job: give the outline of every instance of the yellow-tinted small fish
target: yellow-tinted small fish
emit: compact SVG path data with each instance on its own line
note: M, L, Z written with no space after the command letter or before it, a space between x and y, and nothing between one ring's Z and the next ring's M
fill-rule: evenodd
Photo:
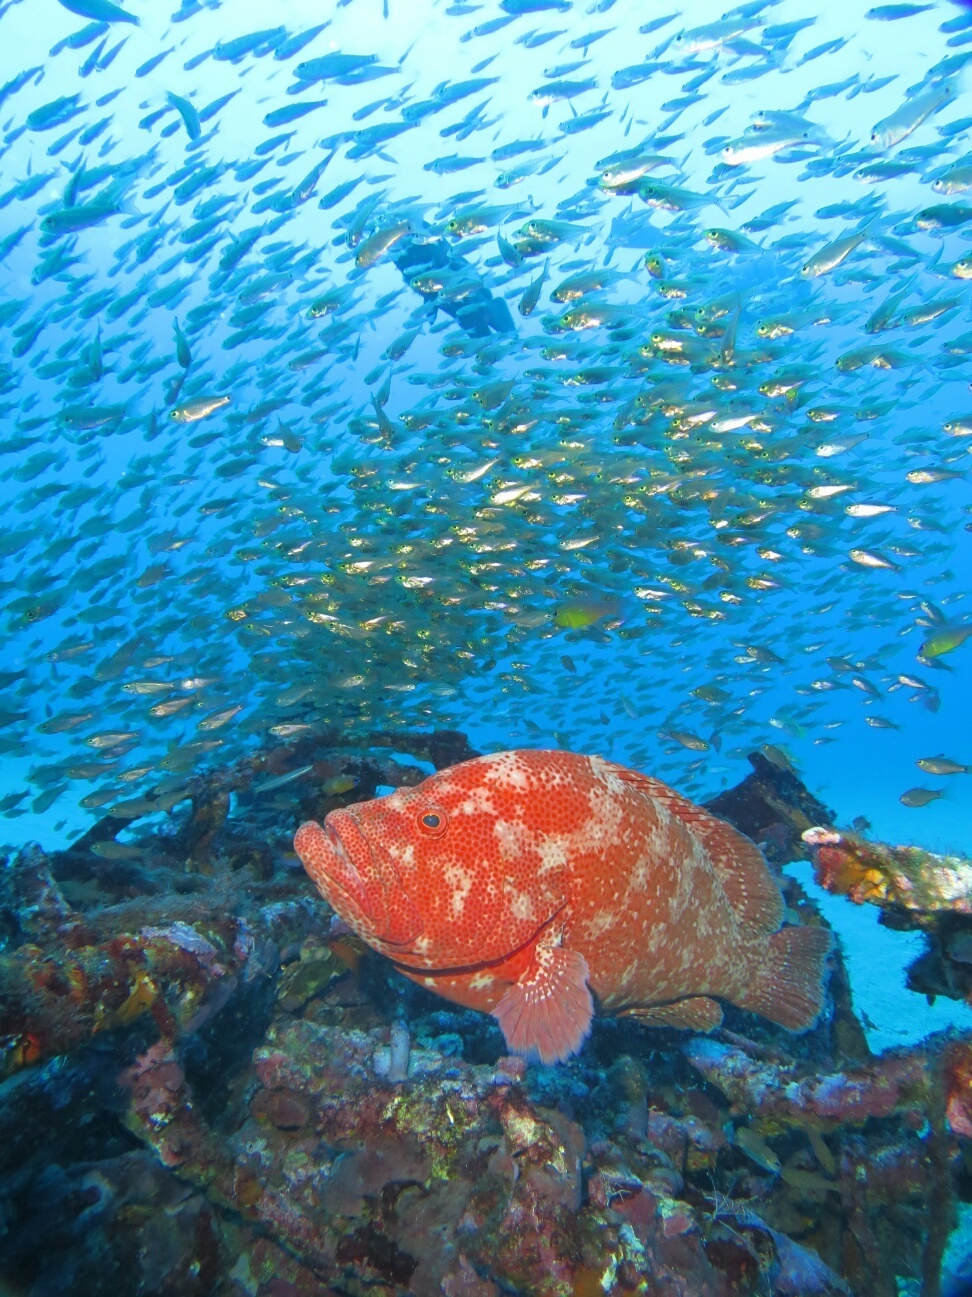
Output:
M735 1129L732 1139L733 1144L738 1148L757 1165L775 1175L779 1175L782 1169L779 1159L772 1149L762 1137L749 1127L743 1126Z
M907 481L914 485L921 485L934 484L944 481L954 480L963 476L962 472L944 469L928 468L930 469L912 470L905 475Z
M327 780L320 785L321 792L328 796L337 796L350 791L357 785L358 781L353 775L341 774Z
M972 188L972 163L964 161L952 164L945 173L932 183L931 188L938 193L949 194L964 192Z
M189 794L182 789L159 797L140 797L117 803L110 807L108 812L113 818L126 819L134 819L171 810L176 805L187 798Z
M927 659L935 659L951 652L962 645L972 634L972 625L958 625L937 630L924 641L920 648L920 657Z
M835 1177L837 1170L837 1160L824 1140L822 1135L814 1126L807 1126L805 1130L808 1140L816 1158L827 1174Z
M970 766L961 764L941 755L936 757L921 758L916 761L916 765L925 772L938 776L970 773Z
M237 705L217 711L199 721L196 729L205 730L215 730L226 724L243 709L243 705Z
M602 618L617 611L616 605L605 601L578 599L563 605L557 610L554 620L556 626L566 629L583 629L592 625Z
M879 553L862 549L854 549L849 552L849 557L860 566L875 569L899 570L899 565Z
M948 421L943 425L943 429L948 435L955 436L968 436L972 435L972 416L966 416L962 417L957 417Z
M758 252L762 251L759 245L747 238L739 232L717 227L713 227L704 231L704 237L709 244L718 250L731 253Z
M817 1200L821 1199L828 1193L838 1193L839 1189L835 1182L826 1180L820 1173L799 1169L801 1168L781 1168L781 1179L795 1192L797 1196Z
M170 418L178 423L189 424L205 419L230 403L232 398L228 395L194 398L175 407L170 411Z
M88 745L97 748L110 748L120 746L138 738L138 732L109 731L96 734L85 740Z
M692 690L692 695L708 703L717 704L725 703L731 700L731 695L725 690L715 685L704 685Z
M132 844L126 844L111 840L93 843L90 850L95 854L107 860L132 860L142 858L145 854L145 849Z
M398 242L412 231L409 221L401 221L391 226L378 230L362 242L358 248L355 258L355 263L358 268L365 269L373 265Z
M692 733L678 730L670 730L666 731L659 731L659 737L669 739L690 750L699 752L709 750L710 744L700 737Z
M771 744L762 744L759 750L771 764L784 771L790 772L794 772L794 765L786 753L780 748Z
M826 245L806 262L801 269L801 275L805 278L816 278L828 273L842 263L867 237L866 229L850 235L839 238Z
M944 793L938 789L933 790L920 787L915 787L908 790L900 796L899 801L907 808L921 808L942 797Z

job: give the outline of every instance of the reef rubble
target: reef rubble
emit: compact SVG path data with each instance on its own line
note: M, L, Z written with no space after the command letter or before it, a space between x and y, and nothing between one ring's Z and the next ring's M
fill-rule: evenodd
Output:
M972 1003L972 860L962 855L937 853L912 845L892 845L848 831L817 825L804 830L801 838L811 853L817 883L832 894L844 896L855 903L879 906L881 924L899 930L919 930L926 936L926 948L908 970L908 986L932 999L939 995Z
M798 1038L733 1008L721 1029L706 1038L600 1018L583 1052L568 1064L546 1069L507 1055L495 1022L437 999L402 977L345 931L307 881L289 849L295 822L472 754L461 734L372 736L355 750L324 734L189 781L169 809L106 817L63 853L30 847L8 857L0 873L0 1287L23 1294L315 1297L331 1294L444 1297L761 1294L949 1295L939 1276L955 1205L972 1199L972 1044L945 1037L914 1050L871 1057L836 954L828 1010L818 1027ZM718 799L718 812L761 839L776 864L821 846L806 840L807 823L822 812L796 776L753 754L754 776ZM781 874L788 909L807 916L813 908L798 883Z

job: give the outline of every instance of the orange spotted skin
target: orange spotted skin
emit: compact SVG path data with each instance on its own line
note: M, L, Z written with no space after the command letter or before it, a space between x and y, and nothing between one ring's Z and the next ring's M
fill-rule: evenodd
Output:
M754 844L659 782L595 757L559 751L520 750L470 760L380 799L331 812L322 826L304 823L295 837L295 849L322 894L353 930L415 980L458 1004L489 1012L536 962L539 942L582 954L600 1011L611 1014L710 995L752 1007L750 991L766 972L772 935L783 920L781 895Z

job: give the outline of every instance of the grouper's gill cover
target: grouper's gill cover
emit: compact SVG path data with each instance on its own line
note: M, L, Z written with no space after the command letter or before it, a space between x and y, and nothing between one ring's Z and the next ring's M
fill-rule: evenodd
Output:
M633 1016L648 1024L709 1030L721 1022L720 998L796 1031L812 1026L821 1009L829 932L821 927L780 927L784 908L778 885L753 842L657 780L595 757L555 751L504 752L468 761L385 797L332 812L323 825L301 824L294 841L297 852L322 894L354 931L416 981L458 1003L494 1014L512 1050L548 1063L568 1058L582 1046L595 1011Z

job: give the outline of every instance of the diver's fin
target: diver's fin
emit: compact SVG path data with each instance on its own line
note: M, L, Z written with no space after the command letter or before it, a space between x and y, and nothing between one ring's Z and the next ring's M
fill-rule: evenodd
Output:
M745 993L734 1000L739 1007L759 1014L792 1031L803 1031L813 1026L821 1010L826 959L834 943L830 930L817 926L790 926L768 937L764 966Z
M722 1010L716 1001L708 997L698 996L662 1005L637 1007L625 1010L621 1016L630 1017L645 1025L708 1032L721 1025L723 1017Z
M757 932L775 932L783 920L784 905L780 889L759 848L747 837L727 823L686 799L660 781L620 766L614 766L613 772L632 786L663 805L684 824L701 842L715 870L737 922Z
M537 943L531 964L515 985L511 986L491 1012L502 1028L508 1046L513 1052L546 1064L562 1061L577 1053L589 1033L594 1007L590 991L587 985L588 965L582 954L559 945L559 939L548 934Z

